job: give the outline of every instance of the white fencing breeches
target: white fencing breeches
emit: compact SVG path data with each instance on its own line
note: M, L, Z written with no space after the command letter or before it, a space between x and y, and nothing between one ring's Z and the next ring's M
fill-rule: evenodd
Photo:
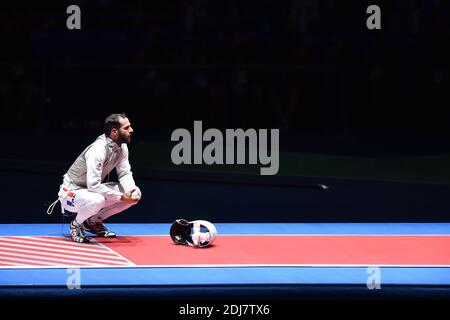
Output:
M127 209L136 203L123 202L114 198L106 198L101 194L92 192L85 189L81 189L77 190L72 190L59 200L64 209L70 212L77 213L76 222L80 224L86 220L90 218L90 222L101 222L113 215L121 212ZM104 183L107 187L121 192L125 192L121 185L115 182L110 183ZM138 187L136 187L136 191L132 194L141 197L141 193Z

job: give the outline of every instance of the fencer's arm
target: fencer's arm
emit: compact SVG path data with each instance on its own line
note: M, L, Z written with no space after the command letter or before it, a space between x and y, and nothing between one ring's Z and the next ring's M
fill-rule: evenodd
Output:
M119 181L125 191L129 191L135 188L136 188L136 186L131 169L130 162L129 164L128 149L125 143L122 146L122 157L121 159L116 166L116 169L118 176Z
M116 200L120 200L122 196L122 193L107 187L102 183L102 174L103 164L106 158L106 154L103 147L92 146L86 153L85 155L87 170L86 177L87 175L87 187L89 191L95 192L101 194L106 198L115 198Z

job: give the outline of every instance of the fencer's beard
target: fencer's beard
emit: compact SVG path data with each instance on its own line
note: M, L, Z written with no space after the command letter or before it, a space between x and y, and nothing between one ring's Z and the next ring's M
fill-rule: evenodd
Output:
M131 135L129 135L127 136L123 134L119 131L118 138L117 137L117 142L120 146L123 143L130 144L131 140Z

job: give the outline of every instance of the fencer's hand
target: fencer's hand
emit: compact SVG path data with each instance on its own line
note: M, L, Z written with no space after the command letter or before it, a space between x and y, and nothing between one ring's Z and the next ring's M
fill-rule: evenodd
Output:
M122 194L121 199L121 201L128 202L130 202L135 203L139 201L139 198L137 197L135 197L131 194L136 190L135 188L133 189L128 191Z

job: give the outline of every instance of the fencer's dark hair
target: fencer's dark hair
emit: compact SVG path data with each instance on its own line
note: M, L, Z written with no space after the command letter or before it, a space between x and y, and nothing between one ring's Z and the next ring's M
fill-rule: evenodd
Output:
M108 136L109 137L113 128L119 129L120 127L120 121L119 123L120 118L125 118L127 117L125 113L118 113L116 114L112 114L107 117L104 123L104 131L107 137Z

